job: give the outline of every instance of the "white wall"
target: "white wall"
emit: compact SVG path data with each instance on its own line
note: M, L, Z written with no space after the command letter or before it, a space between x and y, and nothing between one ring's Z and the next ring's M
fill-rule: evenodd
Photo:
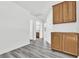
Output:
M30 26L30 22L29 22L32 17L31 16L27 10L25 10L19 6L14 3L10 2L0 2L0 54L2 54L6 52L10 51L17 48L21 47L30 43L29 40L29 34Z
M36 21L36 32L40 32L41 24L39 21Z
M34 24L33 19L31 19L30 22L30 40L31 40L35 39L33 38L34 34L33 30L34 31L33 25L34 27L33 22Z
M30 20L30 40L36 40L36 21L34 17Z
M77 15L76 14L77 18L76 20L78 21L72 23L68 23L56 24L54 26L53 21L53 13L52 15L53 11L51 5L52 7L52 3L50 6L50 10L49 14L47 18L47 22L46 22L44 27L46 27L46 31L44 32L44 36L45 40L49 42L50 44L51 42L51 32L79 32L79 2L77 2L77 13L76 11Z

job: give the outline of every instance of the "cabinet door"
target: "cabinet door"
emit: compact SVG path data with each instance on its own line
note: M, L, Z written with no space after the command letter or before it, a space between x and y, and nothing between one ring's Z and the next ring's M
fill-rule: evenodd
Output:
M76 2L74 1L69 1L68 4L68 15L69 21L72 21L70 22L75 21L76 21Z
M77 55L77 35L72 33L66 33L63 35L64 43L64 51L73 55Z
M60 51L63 51L64 50L63 45L64 47L63 43L64 45L63 40L63 33L60 33Z
M63 22L62 17L62 4L57 4L59 5L55 5L53 8L53 23L55 24L62 23Z
M76 21L76 2L74 1L67 1L63 2L63 18L64 22L72 22Z
M63 4L61 2L59 5L59 22L62 23L63 23L64 19L63 21L63 11L62 13L63 9Z
M68 20L68 2L66 1L67 2L63 2L63 18L64 22L62 23L67 22L68 22L69 18Z
M60 38L59 33L52 33L51 36L51 48L54 49L59 50L60 48Z
M59 16L59 10L58 12L59 7L60 6L57 5L53 6L53 23L55 24L59 22L59 18L58 20Z

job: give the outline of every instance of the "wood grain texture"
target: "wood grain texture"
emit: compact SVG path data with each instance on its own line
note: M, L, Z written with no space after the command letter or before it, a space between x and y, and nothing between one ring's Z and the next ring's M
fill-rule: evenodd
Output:
M68 2L66 1L62 3L63 5L63 12L62 10L63 14L63 19L64 21L62 22L68 22L69 18L68 20Z
M68 17L69 21L76 21L76 1L69 1L68 4Z
M76 22L76 1L66 1L62 2L53 6L53 24L57 24L64 23Z
M69 33L64 33L63 37L64 41L64 51L74 55L77 55L77 41L78 39L76 34L72 33L73 34Z
M63 52L76 56L78 56L78 55L79 51L78 53L79 49L79 44L78 46L79 42L79 34L77 33L63 32L52 32L51 35L51 49L53 49Z
M51 40L53 44L51 44L51 48L53 49L60 50L60 37L59 33L52 33L51 36L52 34L52 39L54 40Z

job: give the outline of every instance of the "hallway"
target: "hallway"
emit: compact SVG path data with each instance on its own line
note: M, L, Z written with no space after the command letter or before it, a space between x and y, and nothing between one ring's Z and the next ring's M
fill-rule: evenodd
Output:
M73 58L73 57L65 54L54 51L51 50L48 44L49 43L44 42L42 39L38 39L34 41L31 41L31 44L25 46L17 49L4 54L0 55L0 58Z

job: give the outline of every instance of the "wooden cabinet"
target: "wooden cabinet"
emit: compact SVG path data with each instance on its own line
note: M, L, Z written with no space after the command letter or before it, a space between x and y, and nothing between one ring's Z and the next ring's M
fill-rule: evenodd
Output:
M53 24L66 23L71 22L75 22L76 20L76 2L74 1L67 1L60 3L53 6Z
M54 32L52 33L51 34L51 47L52 49L60 51L71 54L72 55L78 56L78 55L79 51L78 53L79 49L79 44L78 46L79 42L79 37L78 39L79 35L76 33L66 33L58 32Z

